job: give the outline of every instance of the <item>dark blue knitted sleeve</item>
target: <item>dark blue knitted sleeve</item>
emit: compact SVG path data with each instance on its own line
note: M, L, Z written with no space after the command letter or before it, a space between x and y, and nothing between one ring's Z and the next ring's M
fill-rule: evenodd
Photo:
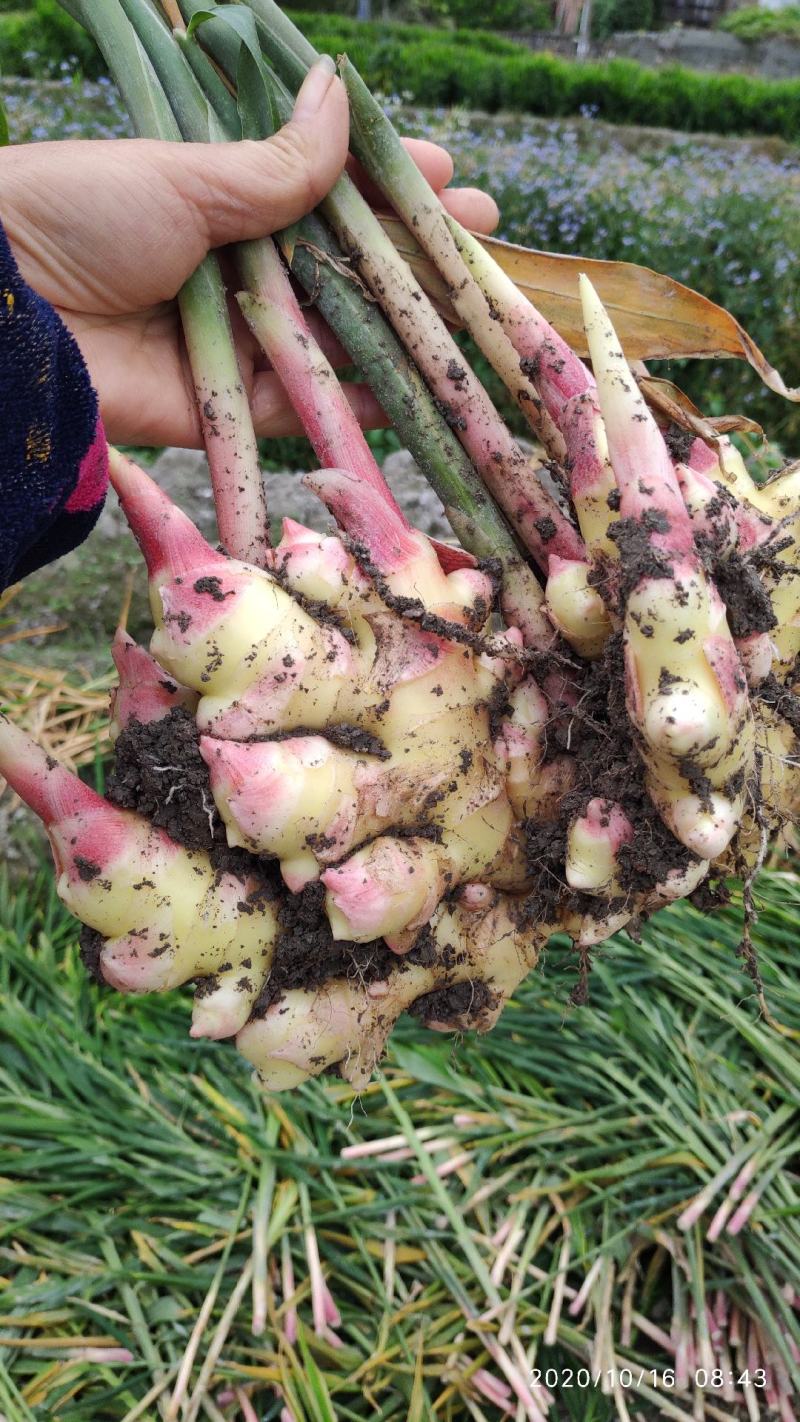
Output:
M0 589L72 549L88 535L102 508L108 481L107 449L96 396L77 344L51 306L24 283L0 225Z

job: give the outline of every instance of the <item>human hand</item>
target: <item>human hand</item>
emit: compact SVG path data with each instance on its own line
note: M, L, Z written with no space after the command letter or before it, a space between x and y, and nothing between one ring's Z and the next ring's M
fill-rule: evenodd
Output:
M24 279L55 307L79 343L99 396L101 412L109 439L119 443L200 447L202 442L193 386L175 299L180 287L210 249L280 230L312 209L332 186L347 160L348 107L341 82L316 65L301 89L292 121L266 142L204 145L138 140L56 142L5 148L0 154L0 213ZM265 437L301 433L299 423L255 342L234 309L232 319L243 376L250 395L257 433ZM443 192L448 209L473 230L490 232L498 219L493 200L475 189ZM454 173L450 155L433 143L407 140L416 162L436 191L445 188ZM382 412L366 387L351 384L346 392L365 427L385 424Z

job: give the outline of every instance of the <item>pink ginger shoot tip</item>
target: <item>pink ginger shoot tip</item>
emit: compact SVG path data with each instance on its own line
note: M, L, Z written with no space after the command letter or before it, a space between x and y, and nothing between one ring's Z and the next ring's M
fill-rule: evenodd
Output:
M225 567L229 560L210 546L192 522L140 468L115 450L110 451L110 477L126 518L142 552L151 579L167 574L174 576L188 573L194 568L207 568L214 564Z
M115 813L104 799L48 754L25 732L0 713L0 774L33 812L49 827L75 815L99 815L107 818Z
M412 529L378 490L361 482L356 474L344 469L323 469L305 476L304 483L317 494L349 537L365 547L374 563L383 573L390 574L403 569L411 559L420 556L422 536Z
M138 645L123 628L118 628L111 646L112 655L119 678L119 685L112 693L112 715L117 729L122 729L133 719L143 724L161 719L173 709L182 706L192 710L197 706L197 694L175 682L145 648Z

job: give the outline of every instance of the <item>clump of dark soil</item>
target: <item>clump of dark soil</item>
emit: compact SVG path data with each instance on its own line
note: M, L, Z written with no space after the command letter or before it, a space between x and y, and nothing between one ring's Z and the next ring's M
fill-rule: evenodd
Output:
M688 459L696 436L694 432L681 426L673 420L662 434L671 455L676 462L685 463Z
M105 945L105 939L98 931L84 924L81 928L79 936L79 948L81 960L90 978L98 984L105 986L105 981L102 975L99 964L100 955Z
M673 570L672 561L666 553L654 547L651 540L651 534L668 532L669 522L662 510L647 510L641 518L621 518L610 524L607 534L619 549L619 564L617 568L618 587L621 599L619 610L623 611L628 594L646 578L661 579L671 577Z
M313 992L336 978L354 979L364 986L408 971L411 965L429 967L438 961L444 973L456 966L463 955L450 946L439 952L430 924L421 929L410 951L404 955L396 955L379 939L363 944L334 940L324 910L325 891L321 883L313 883L296 895L283 897L279 911L280 931L269 977L253 1009L253 1017L260 1017L287 992L297 988ZM424 1021L457 1019L478 1024L482 1016L496 1006L496 995L483 981L472 980L442 987L417 999L407 1010Z
M253 1016L260 1017L289 990L297 988L314 991L332 978L355 978L366 985L385 978L403 962L380 939L363 944L334 940L324 909L325 888L318 882L309 885L297 895L283 895L279 912L280 931L269 976L253 1010Z
M272 902L279 893L282 883L277 863L255 855L241 847L231 847L223 840L214 844L209 852L211 863L217 874L230 874L237 878L250 881L245 902L239 906L240 912L255 912L262 903Z
M487 708L489 716L489 736L494 740L500 733L503 721L512 714L512 705L508 686L502 681L498 681L492 690L487 701Z
M436 960L437 950L435 939L431 925L427 924L420 929L409 952L404 955L403 962L424 967L431 967Z
M81 881L86 882L90 882L97 878L102 872L100 865L87 859L83 855L76 854L74 858L74 863Z
M369 577L378 596L384 605L399 616L417 623L421 629L444 639L469 646L477 653L487 650L486 640L480 635L480 629L489 609L483 599L478 599L469 613L470 627L462 626L427 610L423 602L417 597L397 594L392 591L381 571L372 560L366 546L361 542L342 536L342 541L354 557L364 573Z
M372 732L350 723L342 722L325 725L324 738L338 748L352 751L356 754L371 755L382 760L391 759L391 753L380 738ZM255 736L250 739L267 742L322 735L319 729L301 727L267 733L262 736Z
M210 851L215 844L225 844L224 829L215 808L208 769L200 753L198 730L193 716L185 707L175 707L163 718L147 723L132 721L124 728L116 742L114 767L106 785L107 798L116 806L140 813L186 848Z
M221 602L228 597L234 596L233 591L223 592L221 586L221 582L219 578L214 576L206 576L198 579L193 585L194 591L200 594L206 594L211 597L214 601Z
M174 708L162 718L145 724L132 719L116 740L114 766L107 781L106 794L111 803L142 815L187 849L208 853L215 871L250 881L242 912L253 912L261 902L273 900L281 884L277 863L227 843L225 828L215 808L208 768L199 751L199 734L193 715L183 707Z
M525 903L529 918L545 919L566 908L576 913L599 913L624 907L625 898L612 903L568 888L564 875L567 833L573 817L583 811L591 798L600 798L621 805L636 831L632 842L621 847L618 857L620 882L625 896L647 892L665 879L670 870L685 870L696 858L673 837L653 805L645 784L644 768L634 740L621 739L617 728L626 722L623 646L621 633L610 638L603 657L590 665L576 685L576 706L555 718L547 734L546 760L568 749L578 770L575 786L563 799L557 821L541 824L528 822L525 827L525 853L533 884Z
M324 909L325 888L320 882L312 883L297 895L288 895L282 888L277 861L268 861L241 848L227 846L224 827L214 807L208 769L199 751L199 736L193 716L183 708L174 708L167 716L147 724L132 721L117 739L115 764L108 781L107 794L112 803L143 815L188 849L208 852L216 870L248 881L248 892L240 905L241 913L253 913L262 901L279 901L279 933L271 971L252 1013L261 1016L290 989L316 990L335 978L354 978L364 985L407 970L410 964L432 965L438 955L431 928L422 929L409 954L399 958L380 939L364 944L334 940ZM81 954L88 973L102 984L99 959L106 940L94 930L84 927L81 936ZM387 753L376 737L363 737L358 728L342 726L338 743L360 752L380 756ZM211 991L216 983L213 978L199 982L196 992ZM85 874L90 876L94 866L85 865Z
M732 635L737 638L743 638L753 634L769 631L778 624L767 592L751 563L734 551L723 559L716 560L713 570L713 577L726 608L727 617Z
M525 901L528 916L532 918L547 919L555 915L559 907L571 894L564 877L564 869L567 831L569 819L562 815L556 823L537 824L533 821L527 821L524 827L524 846L528 871L533 883Z
M718 912L731 902L732 894L724 880L717 878L707 878L692 893L689 897L689 902L699 911L705 914Z
M759 699L774 710L791 728L796 738L800 739L800 698L787 687L780 683L773 672L757 687L757 694Z
M496 1009L498 997L485 981L478 979L469 979L453 985L435 990L416 999L408 1009L409 1014L419 1018L423 1023L438 1022L450 1023L456 1020L464 1027L471 1026L479 1027L485 1016Z
M355 645L355 633L345 620L343 616L321 599L317 600L307 597L295 588L289 589L291 598L319 624L333 629L352 645ZM273 577L286 589L287 583L285 562L278 562L272 569Z

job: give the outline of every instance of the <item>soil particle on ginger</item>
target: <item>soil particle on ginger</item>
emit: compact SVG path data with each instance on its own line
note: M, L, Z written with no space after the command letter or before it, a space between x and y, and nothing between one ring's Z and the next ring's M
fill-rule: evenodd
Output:
M558 821L541 824L530 822L525 826L525 851L533 886L525 904L530 917L547 918L566 906L575 912L596 912L597 900L568 889L563 876L567 834L572 818L583 813L589 800L597 798L621 805L634 827L633 841L620 847L618 858L620 884L625 894L647 892L665 879L670 870L684 870L695 857L674 838L653 806L645 783L644 768L634 741L621 748L615 729L625 714L625 685L622 637L618 634L610 638L603 657L590 665L577 687L576 710L567 712L548 732L548 752L569 750L574 762L577 778L573 789L563 797Z
M673 574L672 563L668 555L653 546L651 539L653 533L667 532L670 524L661 510L647 510L641 519L621 518L609 526L608 536L616 544L619 551L618 571L620 579L619 591L621 600L619 610L623 611L629 594L645 579L671 579Z

